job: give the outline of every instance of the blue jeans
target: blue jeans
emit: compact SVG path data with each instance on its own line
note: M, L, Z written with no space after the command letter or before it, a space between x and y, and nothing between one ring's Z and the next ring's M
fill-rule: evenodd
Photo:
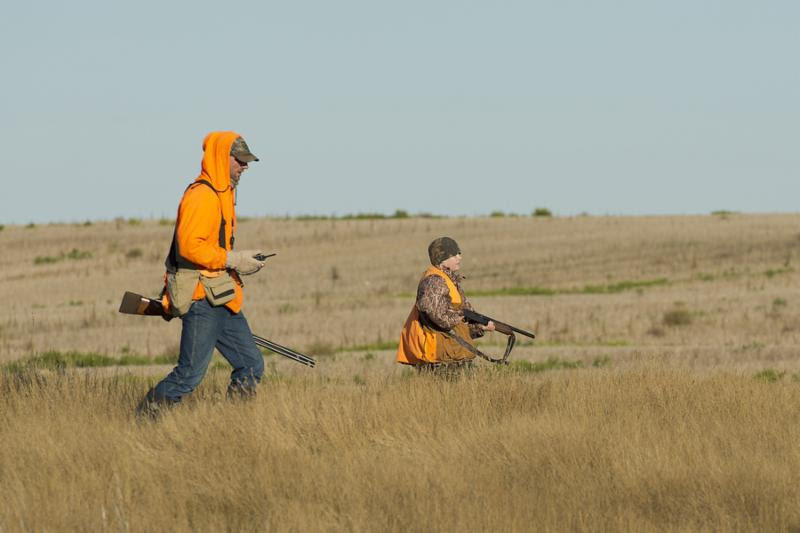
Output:
M263 374L264 368L263 356L255 344L247 320L242 312L233 313L224 306L212 307L205 299L194 302L187 313L182 317L182 330L178 365L147 395L157 402L178 403L181 398L194 390L203 379L216 347L233 368L228 394L253 394Z

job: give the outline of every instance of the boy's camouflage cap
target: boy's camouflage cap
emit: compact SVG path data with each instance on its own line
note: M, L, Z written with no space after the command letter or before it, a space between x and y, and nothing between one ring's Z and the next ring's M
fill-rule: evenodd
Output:
M260 160L250 151L248 146L242 137L238 137L234 142L231 149L231 155L235 157L239 161L247 163Z
M456 241L448 237L440 237L431 242L428 248L428 252L431 264L437 266L442 262L452 257L461 253L460 249Z

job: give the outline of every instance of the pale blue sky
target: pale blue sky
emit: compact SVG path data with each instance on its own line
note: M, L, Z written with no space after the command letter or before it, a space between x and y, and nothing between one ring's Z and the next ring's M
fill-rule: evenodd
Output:
M244 216L406 211L472 215L498 210L527 214L540 205L558 214L683 214L725 209L749 212L796 212L800 194L800 68L800 2L776 1L443 1L129 2L78 1L6 3L0 16L0 64L3 74L0 104L0 163L3 183L0 223L67 222L128 217L173 217L182 189L198 174L203 136L212 129L237 129L261 158L241 179L238 212Z

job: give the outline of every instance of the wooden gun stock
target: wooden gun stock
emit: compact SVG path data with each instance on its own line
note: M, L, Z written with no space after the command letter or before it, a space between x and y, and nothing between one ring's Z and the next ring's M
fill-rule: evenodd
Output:
M171 320L172 316L166 313L160 300L151 299L132 292L126 291L122 299L119 309L119 313L153 316L160 316Z

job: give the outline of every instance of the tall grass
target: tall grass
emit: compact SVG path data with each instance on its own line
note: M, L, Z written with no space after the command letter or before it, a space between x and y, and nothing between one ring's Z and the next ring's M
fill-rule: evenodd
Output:
M539 373L481 370L452 382L427 375L399 374L350 380L272 377L250 403L230 403L223 398L227 373L213 372L193 397L156 423L135 421L131 411L151 381L123 375L104 378L74 371L57 374L28 372L0 374L0 530L240 531L265 530L431 531L696 530L780 531L800 526L800 456L798 452L800 387L790 382L769 383L746 376L718 373L702 377L679 370L652 367L633 371L585 369Z

